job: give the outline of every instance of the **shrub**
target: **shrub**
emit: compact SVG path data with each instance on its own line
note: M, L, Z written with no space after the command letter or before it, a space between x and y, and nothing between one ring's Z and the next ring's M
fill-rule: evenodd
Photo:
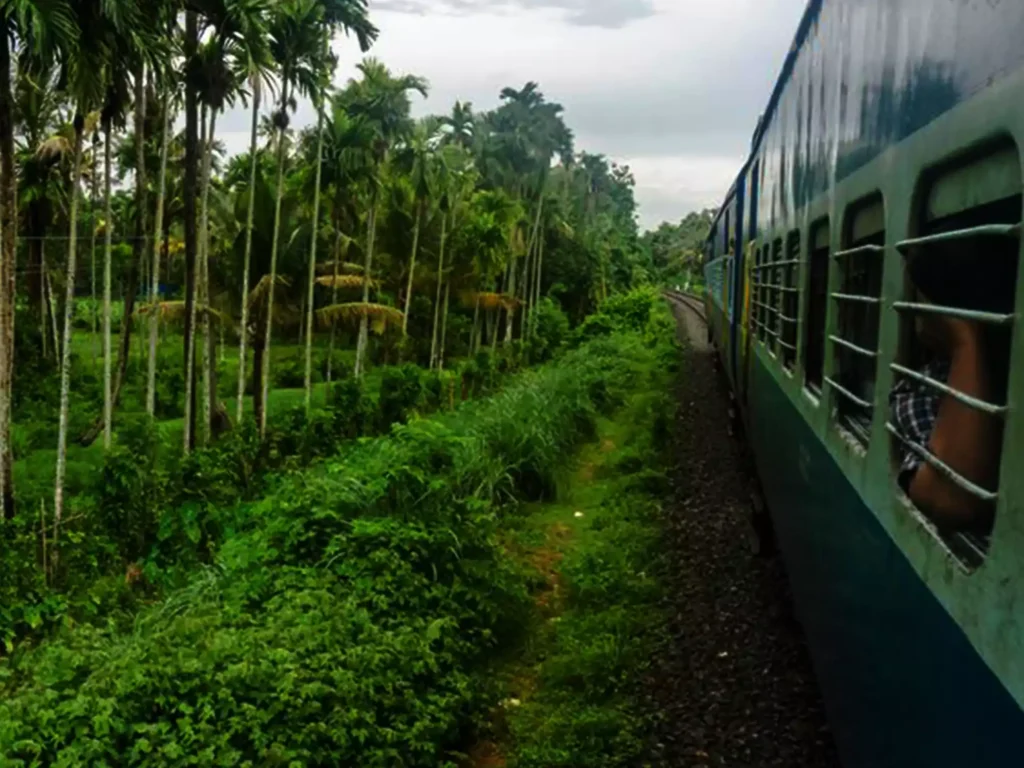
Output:
M589 393L598 378L623 379L604 388L613 392L626 387L641 348L638 344L609 358L610 347L580 350L554 366L526 375L490 400L469 403L437 420L418 420L394 428L388 436L359 443L321 466L278 476L265 499L249 505L221 497L219 490L240 482L228 455L242 456L245 463L266 460L247 442L199 451L182 468L181 507L168 540L213 540L202 526L213 523L233 532L215 552L215 567L196 571L187 586L138 616L132 626L79 627L35 648L22 649L0 664L0 753L6 760L68 765L120 760L138 765L243 764L439 765L462 737L462 727L486 702L471 673L487 651L519 635L529 606L524 577L510 562L497 534L506 499L531 495L536 478L545 479L593 428L595 412ZM385 373L392 414L408 407L420 393L419 371L398 367ZM203 489L207 473L224 473L213 492ZM363 402L360 390L343 390L350 401Z
M393 425L406 421L413 411L419 407L423 394L423 384L421 378L421 370L418 366L407 364L402 366L386 367L382 373L378 407L379 411L379 429L382 433Z
M531 340L530 354L533 361L537 363L545 362L551 359L569 337L570 327L569 318L558 303L545 296L534 309L531 318L534 334Z

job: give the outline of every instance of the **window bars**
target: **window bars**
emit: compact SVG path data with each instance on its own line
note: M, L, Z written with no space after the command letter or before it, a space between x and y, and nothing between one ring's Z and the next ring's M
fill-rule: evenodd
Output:
M963 490L983 501L993 503L998 500L998 492L984 488L967 479L930 452L928 448L910 440L890 421L886 426L888 431L907 449L911 451ZM949 306L900 301L894 303L895 310L907 316L927 313L968 320L995 326L1011 326L1016 318L1015 312L1010 314L978 311ZM990 403L971 396L924 374L894 362L890 367L896 377L910 378L916 382L955 399L971 408L1005 420L1009 408L1004 404ZM1020 239L1021 224L1010 225L986 225L902 241L896 244L896 249L902 252L938 243L952 242L980 237L1006 237Z
M831 298L837 304L838 331L827 338L836 351L836 374L834 378L824 377L825 381L837 396L836 410L841 424L862 444L867 445L874 411L874 384L877 368L879 323L881 304L881 280L885 247L879 244L867 243L837 252L834 257L842 269L842 290L831 294ZM884 241L884 234L876 234L871 239Z
M794 231L787 236L785 259L777 263L781 268L782 284L780 288L781 293L780 334L779 343L784 368L790 371L794 369L797 357L799 298L798 280L800 261L800 231Z

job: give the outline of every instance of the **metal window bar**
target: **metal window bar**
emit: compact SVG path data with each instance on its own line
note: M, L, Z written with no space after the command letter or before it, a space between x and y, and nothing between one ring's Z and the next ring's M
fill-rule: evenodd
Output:
M877 359L880 354L876 351L872 351L857 345L847 340L836 335L829 336L830 341L864 357L872 359Z
M904 240L897 243L895 247L902 252L915 247L920 247L940 243L954 242L979 237L1019 237L1021 233L1021 223L1011 225L1001 224L991 224Z
M832 387L836 391L855 404L865 409L873 410L873 404L855 395L848 390L833 379L825 376L824 381Z
M881 303L881 299L878 297L850 294L839 292L830 293L832 299L842 302L850 302L877 305Z
M1008 412L1008 407L987 402L963 393L944 383L901 365L891 364L891 370L896 373L913 379L952 397L970 407L991 415L1004 417Z
M921 459L926 462L963 490L986 502L995 502L998 498L998 493L990 491L968 480L922 446L904 436L890 421L886 425L887 431Z
M1014 323L1017 314L1001 314L981 311L962 309L939 305L900 301L893 304L894 309L898 311L938 314L961 319L981 322L996 325L1008 325Z
M883 254L885 249L883 245L868 244L836 252L832 258L839 260L849 257L872 254Z

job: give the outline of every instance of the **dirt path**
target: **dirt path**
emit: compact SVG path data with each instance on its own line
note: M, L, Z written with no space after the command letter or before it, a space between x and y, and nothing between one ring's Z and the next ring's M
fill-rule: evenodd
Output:
M672 554L668 585L669 641L653 662L646 705L660 714L653 765L806 768L829 768L839 765L800 627L793 617L786 575L780 558L751 555L747 515L753 489L739 445L727 435L728 403L705 338L703 325L690 310L675 306L680 335L696 342L687 345L679 396L682 404L675 431L676 466L672 476L673 496L666 509L664 542Z

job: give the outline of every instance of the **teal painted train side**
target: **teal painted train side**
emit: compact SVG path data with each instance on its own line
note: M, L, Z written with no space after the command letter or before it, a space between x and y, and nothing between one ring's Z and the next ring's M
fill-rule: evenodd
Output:
M844 764L852 768L884 766L977 767L1024 765L1024 514L1024 412L1024 280L1016 280L1016 311L985 319L1005 325L1008 380L996 522L989 542L938 531L911 503L896 483L899 444L892 435L887 395L913 358L914 295L902 255L913 248L925 252L936 237L960 243L980 271L988 268L994 226L1020 259L1019 223L1024 215L1024 3L947 0L812 0L753 139L752 151L720 209L706 246L707 309L711 335L738 400Z

